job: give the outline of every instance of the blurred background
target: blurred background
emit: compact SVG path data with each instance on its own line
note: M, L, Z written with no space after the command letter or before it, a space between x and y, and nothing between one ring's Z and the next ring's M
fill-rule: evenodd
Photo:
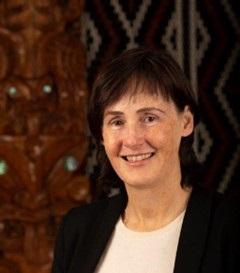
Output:
M94 80L98 72L107 61L126 49L142 45L166 49L178 61L188 77L199 101L201 113L201 121L196 130L195 149L200 161L204 164L202 185L228 195L240 195L240 36L239 4L232 0L189 0L111 0L107 1L95 0L84 1L78 0L0 0L0 273L50 273L53 246L59 222L63 214L72 207L92 201L96 196L96 180L99 168L96 159L96 149L87 128L85 112L87 101Z

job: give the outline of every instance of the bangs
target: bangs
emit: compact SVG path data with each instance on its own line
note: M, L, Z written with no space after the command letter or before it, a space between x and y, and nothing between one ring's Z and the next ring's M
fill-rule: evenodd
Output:
M139 69L133 72L130 77L124 79L123 74L120 78L116 73L116 79L112 78L107 87L108 92L106 92L104 97L101 103L104 109L109 106L115 103L127 94L131 98L141 93L147 94L157 98L160 96L167 101L169 101L171 97L171 91L170 93L171 88L166 76L162 77L157 73L150 72L146 70L139 71Z
M162 81L159 77L153 77L153 75L149 75L147 76L142 74L136 73L127 81L123 94L124 95L128 95L131 97L133 97L141 93L145 94L150 95L156 98L160 96L164 99L168 101L169 101L170 97L168 90L164 85Z

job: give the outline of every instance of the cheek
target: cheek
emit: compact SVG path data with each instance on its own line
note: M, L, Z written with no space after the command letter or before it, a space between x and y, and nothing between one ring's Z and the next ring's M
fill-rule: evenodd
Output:
M150 128L151 129L147 131L147 136L148 136L152 139L157 141L158 142L166 142L169 138L171 134L171 127L168 125L164 124L160 124L160 125Z
M103 131L103 144L105 148L106 154L110 157L115 155L118 154L120 148L120 144L119 137L117 135L109 134L109 132L107 132Z
M176 124L170 124L166 125L162 125L152 129L152 130L148 132L148 139L151 144L157 148L167 151L168 149L170 153L172 150L177 150L180 143L180 139L178 130L176 126Z

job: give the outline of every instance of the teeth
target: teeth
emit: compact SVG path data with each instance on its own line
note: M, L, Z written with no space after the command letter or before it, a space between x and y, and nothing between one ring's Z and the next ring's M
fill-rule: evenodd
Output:
M126 156L126 159L130 162L135 162L143 160L151 157L152 153L146 153L148 154L136 155L130 156Z

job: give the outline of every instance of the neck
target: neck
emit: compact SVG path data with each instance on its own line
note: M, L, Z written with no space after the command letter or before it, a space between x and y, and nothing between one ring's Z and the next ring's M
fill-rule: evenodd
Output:
M148 188L137 188L131 187L127 185L126 188L128 196L128 202L123 218L125 225L131 229L139 231L149 231L161 228L163 227L172 221L180 214L186 209L187 203L191 192L191 188L182 188L179 181L179 183L170 183L162 185L159 183L158 187Z

